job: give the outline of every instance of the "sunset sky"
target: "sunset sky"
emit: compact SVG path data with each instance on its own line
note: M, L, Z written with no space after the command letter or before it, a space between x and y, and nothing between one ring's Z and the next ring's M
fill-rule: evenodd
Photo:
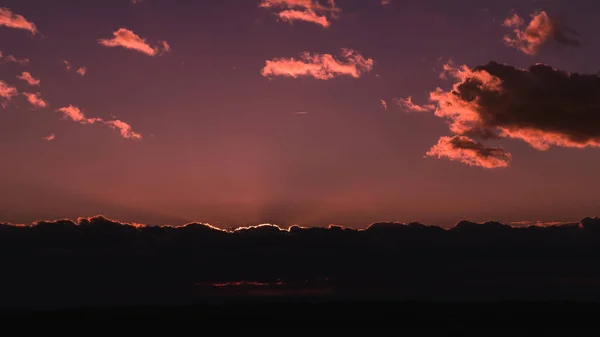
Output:
M221 227L259 223L363 226L376 221L416 221L448 227L460 220L537 221L573 221L598 214L600 147L600 48L597 1L371 0L216 0L195 1L173 0L0 0L0 156L5 160L0 169L0 220L26 224L35 220L101 214L123 221L157 224L203 221Z

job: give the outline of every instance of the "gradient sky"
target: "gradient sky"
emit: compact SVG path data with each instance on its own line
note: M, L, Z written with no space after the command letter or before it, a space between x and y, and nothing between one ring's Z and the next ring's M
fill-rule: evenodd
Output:
M19 91L0 107L0 154L4 161L0 169L0 220L20 223L38 220L101 214L121 220L157 224L179 224L194 220L222 226L264 223L315 225L341 224L358 228L375 221L418 221L428 224L451 225L462 219L510 221L571 221L598 214L600 151L595 145L584 148L553 146L544 152L514 137L484 142L487 146L500 145L513 156L508 167L487 168L425 155L443 136L453 136L446 121L430 111L410 111L396 101L410 96L415 104L427 104L430 91L451 89L456 80L439 78L446 63L476 67L493 61L524 69L539 62L567 72L598 73L600 54L596 1L500 1L392 0L384 6L379 0L336 0L336 12L314 7L312 14L326 18L328 26L299 20L287 22L281 12L298 8L260 6L262 0L145 0L134 3L130 0L15 0L0 2L6 16L0 15L0 80ZM580 46L548 40L531 55L502 41L513 29L502 25L514 12L528 24L537 9L579 33ZM340 62L355 62L353 67L294 78L265 70L268 61L299 60L303 51L316 57L328 53ZM123 27L147 40L143 51L115 46L114 33ZM39 93L48 106L34 106L23 93ZM7 10L36 26L27 28L15 17L6 17ZM115 120L127 123L132 129L121 132ZM353 50L355 54L343 56L342 48ZM25 71L32 76L29 82L22 77ZM13 61L28 58L28 65ZM75 116L76 108L86 116Z

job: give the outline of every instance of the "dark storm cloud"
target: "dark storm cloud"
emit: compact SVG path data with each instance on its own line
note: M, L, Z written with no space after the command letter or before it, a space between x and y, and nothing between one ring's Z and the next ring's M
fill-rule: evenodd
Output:
M491 61L485 65L472 68L465 65L457 68L450 65L445 65L445 73L457 81L448 92L439 88L430 93L430 100L434 105L434 109L423 109L423 111L435 111L435 115L448 120L450 131L456 135L482 139L493 139L510 138L522 140L538 150L543 151L553 146L575 148L600 147L600 77L596 74L581 74L562 71L543 64L536 64L527 69L521 69ZM439 157L451 158L454 152L462 147L450 142L450 137L432 149L433 153ZM510 157L505 155L502 150L494 149L492 158L496 157L507 163ZM489 168L508 165L488 165Z

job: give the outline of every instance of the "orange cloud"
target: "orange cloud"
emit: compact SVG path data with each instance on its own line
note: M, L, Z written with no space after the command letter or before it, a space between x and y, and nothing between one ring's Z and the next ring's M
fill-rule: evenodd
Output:
M115 36L111 39L97 39L98 43L107 47L122 47L128 49L135 50L150 56L158 56L170 51L171 49L166 41L158 41L156 45L153 47L148 44L144 38L142 38L130 30L124 28L120 28L112 34Z
M396 100L396 103L402 108L408 111L418 112L422 112L433 111L436 107L430 104L424 105L418 105L413 102L411 96L406 97L408 98L401 98Z
M37 93L31 93L26 92L22 93L27 99L30 104L35 107L40 108L45 108L49 105L48 104L45 100L41 98L41 94L39 92Z
M40 82L40 80L35 78L28 72L24 72L16 77L19 79L26 81L29 85L35 86L39 86Z
M336 18L335 13L342 11L335 6L335 2L331 0L328 1L328 7L317 0L263 0L259 5L259 7L268 8L285 8L276 14L281 19L288 22L301 21L313 23L317 24L323 27L329 27L331 24L327 16L328 14L332 19Z
M51 134L42 138L43 140L47 141L51 141L55 139L55 135L56 134L52 133Z
M305 52L301 55L300 59L290 58L278 58L271 60L267 60L265 67L261 70L261 74L266 77L275 76L285 76L294 78L303 77L312 77L318 79L325 80L344 75L359 78L363 73L372 71L374 60L364 58L361 54L354 50L350 49L342 49L341 60L335 58L329 54L321 54Z
M80 75L83 76L87 73L87 68L85 67L82 67L78 68L76 72Z
M38 31L35 24L26 20L23 16L15 14L8 8L0 8L0 26L5 26L11 28L27 30L28 31L35 35Z
M487 148L480 143L464 136L455 136L451 137L441 137L436 145L433 146L425 155L440 158L446 158L454 161L458 161L468 165L486 168L495 168L508 167L511 159L511 154L498 147Z
M141 134L134 132L129 124L125 122L118 120L104 120L101 118L87 118L83 112L78 108L72 105L71 105L60 108L56 110L62 113L64 118L69 119L75 122L82 124L93 124L98 123L106 125L113 129L118 130L123 138L128 139L140 139L142 138Z
M507 18L503 22L503 26L513 29L513 35L505 35L503 39L506 45L520 50L524 53L530 55L535 55L544 44L552 40L561 44L576 46L580 45L579 41L573 38L568 37L567 34L579 35L576 32L550 18L545 11L539 11L531 14L531 20L528 25L524 27L524 20L515 13Z

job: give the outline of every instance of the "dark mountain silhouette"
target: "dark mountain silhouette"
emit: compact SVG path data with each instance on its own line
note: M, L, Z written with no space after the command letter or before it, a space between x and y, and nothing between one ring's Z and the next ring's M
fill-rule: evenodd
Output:
M0 310L114 305L167 304L195 303L216 298L237 298L259 296L319 296L324 297L411 300L553 300L600 301L600 218L585 218L579 223L550 226L512 227L495 222L477 223L462 221L450 229L413 223L374 223L362 231L333 225L328 228L305 228L294 226L285 231L274 225L243 227L230 232L197 222L178 227L131 225L98 216L72 220L40 221L30 226L0 225L0 253L3 275L0 279Z

